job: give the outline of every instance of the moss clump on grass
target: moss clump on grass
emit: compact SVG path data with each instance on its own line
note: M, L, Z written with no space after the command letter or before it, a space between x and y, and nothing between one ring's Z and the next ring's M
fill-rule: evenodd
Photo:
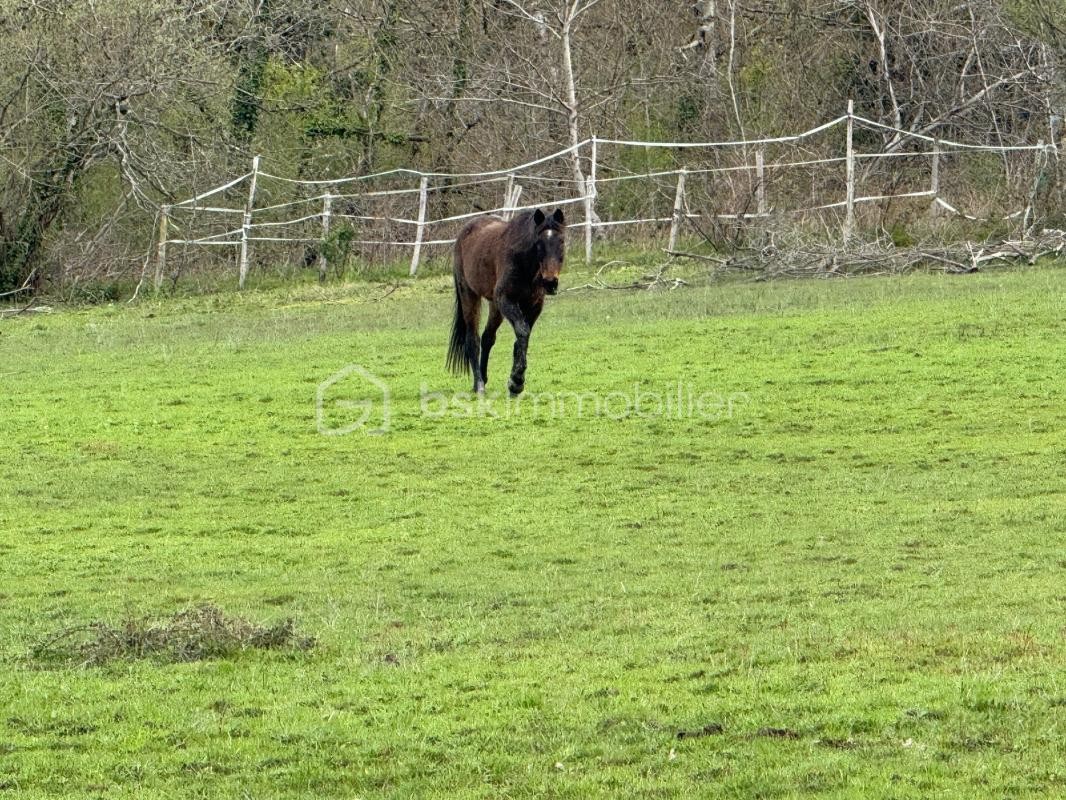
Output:
M88 666L96 666L119 660L150 659L166 662L187 662L231 657L247 650L276 650L305 651L315 646L315 639L298 632L291 617L269 626L257 624L239 616L229 615L216 605L204 604L180 611L165 621L154 621L146 617L128 617L117 625L102 621L61 631L34 649L33 656L40 661L76 662Z

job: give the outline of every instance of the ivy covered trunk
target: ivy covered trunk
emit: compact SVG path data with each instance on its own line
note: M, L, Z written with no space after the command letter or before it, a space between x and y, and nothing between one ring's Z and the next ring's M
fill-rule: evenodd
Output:
M10 222L5 214L0 229L0 292L11 292L38 282L35 278L44 240L50 228L56 221L70 197L70 189L78 175L85 168L86 156L76 145L68 145L62 152L60 164L37 172L42 176L28 184L27 196Z

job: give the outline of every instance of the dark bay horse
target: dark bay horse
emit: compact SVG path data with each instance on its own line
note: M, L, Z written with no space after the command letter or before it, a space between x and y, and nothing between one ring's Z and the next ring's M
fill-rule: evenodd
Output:
M475 392L484 392L489 357L500 325L505 318L513 327L516 335L512 370L508 386L511 396L518 396L524 389L527 347L531 330L543 308L545 295L557 293L565 252L565 223L563 211L557 208L550 217L539 210L519 214L509 222L490 216L478 217L467 224L459 234L455 247L454 276L456 306L447 364L455 373L472 372ZM482 297L490 302L489 316L479 344L478 329Z

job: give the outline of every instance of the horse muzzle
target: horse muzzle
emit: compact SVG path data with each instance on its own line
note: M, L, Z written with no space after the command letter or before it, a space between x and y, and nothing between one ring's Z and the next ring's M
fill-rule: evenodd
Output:
M542 283L548 295L554 295L558 293L559 282L558 278L553 278L549 279L543 279Z

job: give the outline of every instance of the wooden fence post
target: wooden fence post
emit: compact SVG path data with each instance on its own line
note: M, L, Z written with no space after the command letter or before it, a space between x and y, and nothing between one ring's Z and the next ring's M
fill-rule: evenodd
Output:
M1027 205L1022 218L1022 236L1024 237L1030 226L1031 221L1035 219L1035 210L1036 198L1043 179L1043 173L1047 157L1044 140L1040 139L1037 144L1037 148L1035 152L1034 175L1032 187L1029 196Z
M681 221L683 214L685 195L685 184L687 172L685 168L681 168L678 173L678 178L668 244L668 251L675 251Z
M586 181L584 202L585 208L585 255L586 265L592 262L593 238L593 224L596 217L594 203L596 195L597 151L597 140L594 136L591 141L590 170Z
M930 193L932 197L929 212L931 217L937 214L939 206L937 201L939 196L940 186L940 143L938 138L934 138L932 154L931 172Z
M246 203L243 217L239 266L239 289L243 289L247 278L248 268L249 238L259 169L260 155L253 158L248 197Z
M512 218L519 204L524 188L521 184L517 184L513 187L512 196L510 202L510 209L509 218Z
M514 210L517 204L522 191L521 185L516 183L516 176L512 173L508 175L505 191L502 218L507 221L510 221L514 214Z
M410 269L410 276L414 277L417 273L424 234L424 230L427 207L428 193L428 176L423 175L421 179L420 187L418 221Z
M161 289L166 267L167 247L167 241L169 233L169 205L164 204L160 208L155 272L154 281L154 288L157 293Z
M760 217L766 216L767 210L765 183L764 148L759 148L756 152L756 190L757 212Z
M846 156L846 173L847 177L846 198L846 210L844 226L844 239L849 240L854 236L855 220L854 216L855 198L855 158L853 141L854 119L854 101L849 98L847 111Z
M514 190L515 182L515 177L514 173L509 173L506 182L503 203L503 220L511 220L512 198L512 194Z
M328 258L326 250L329 246L329 236L331 223L332 195L327 191L323 198L322 223L322 241L319 247L318 260L319 279L320 283L324 283L326 279L328 268Z

